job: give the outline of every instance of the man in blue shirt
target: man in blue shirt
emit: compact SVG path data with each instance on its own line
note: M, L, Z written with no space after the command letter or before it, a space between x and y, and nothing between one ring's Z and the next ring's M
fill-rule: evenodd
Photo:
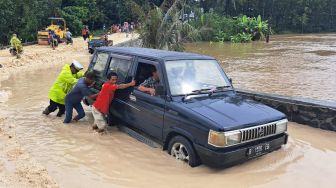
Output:
M70 123L72 118L73 107L77 111L78 115L73 118L74 121L77 121L82 118L85 117L85 113L83 108L81 104L81 100L86 96L93 99L98 95L94 94L90 91L89 87L94 85L95 83L95 77L94 73L90 72L88 72L85 77L79 79L75 86L72 89L66 96L65 99L65 103L66 115L64 121L64 123Z

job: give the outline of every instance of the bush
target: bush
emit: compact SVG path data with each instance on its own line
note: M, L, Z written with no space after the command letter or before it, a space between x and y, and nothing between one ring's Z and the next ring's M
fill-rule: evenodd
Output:
M248 33L244 33L244 32L242 33L238 33L237 35L231 36L231 42L236 43L244 43L252 41L252 35Z
M214 34L214 30L211 28L207 27L203 27L198 31L200 32L200 36L201 40L206 41L211 41L213 38Z
M241 42L249 42L253 40L259 40L263 39L266 34L271 33L268 30L268 25L267 21L262 21L260 15L256 18L254 17L250 18L244 15L237 17L232 17L220 16L217 14L211 13L207 13L201 15L199 19L197 19L191 23L194 27L198 28L200 32L201 40L222 42L227 41L236 42L234 43Z

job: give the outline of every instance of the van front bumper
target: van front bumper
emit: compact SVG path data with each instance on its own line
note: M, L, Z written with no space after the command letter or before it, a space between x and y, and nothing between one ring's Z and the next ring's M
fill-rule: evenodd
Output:
M255 158L281 148L282 145L287 143L288 135L287 133L282 134L267 138L250 143L245 144L240 146L236 146L231 148L227 148L219 149L217 151L195 144L194 145L195 149L201 160L205 164L214 167L228 167L237 164L241 163L250 159ZM254 156L249 155L253 147L260 145L260 146L264 144L268 144L269 148L268 150L260 155Z

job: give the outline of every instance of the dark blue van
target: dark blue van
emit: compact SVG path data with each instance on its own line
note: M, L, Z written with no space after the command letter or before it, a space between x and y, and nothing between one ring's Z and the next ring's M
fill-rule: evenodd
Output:
M111 107L108 120L111 125L117 119L129 127L144 134L162 144L164 150L177 159L185 162L193 167L202 163L212 166L229 166L272 152L287 143L287 120L284 114L274 109L251 100L245 99L237 95L229 79L215 58L197 54L176 52L143 48L115 47L104 47L96 49L88 70L96 72L99 78L95 86L97 93L106 78L106 74L110 71L115 71L118 75L118 83L130 82L134 77L137 83L135 87L117 91ZM153 68L159 73L159 82L154 89L157 93L153 96L137 89L142 82L151 77Z

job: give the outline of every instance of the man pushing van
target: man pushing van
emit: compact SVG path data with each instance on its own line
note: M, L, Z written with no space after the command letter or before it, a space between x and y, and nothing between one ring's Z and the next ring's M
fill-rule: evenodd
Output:
M78 79L84 76L84 72L80 70L84 68L78 61L74 60L73 60L71 65L66 64L62 69L61 73L58 76L56 80L50 90L49 89L48 97L50 100L49 106L43 111L43 114L48 115L52 112L53 112L58 108L60 109L59 110L56 116L61 117L65 112L65 100L64 102L65 97L76 83L77 83Z

